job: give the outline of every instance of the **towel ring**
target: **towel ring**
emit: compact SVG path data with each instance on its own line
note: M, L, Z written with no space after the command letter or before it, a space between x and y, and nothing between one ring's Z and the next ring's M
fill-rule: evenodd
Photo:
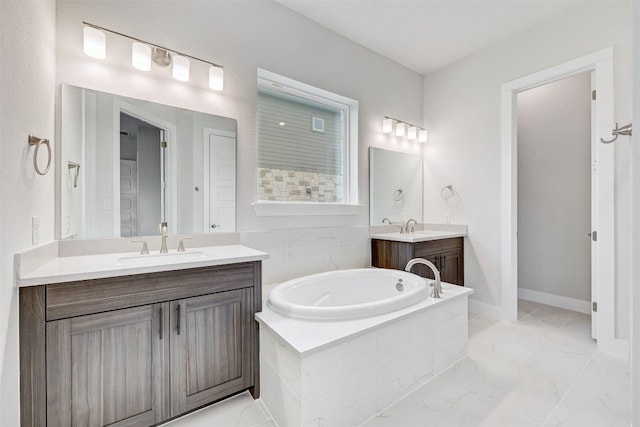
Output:
M49 170L51 163L51 148L48 139L44 139L34 136L30 134L28 138L28 142L29 146L36 146L33 156L33 165L36 172L40 175L46 175ZM37 161L39 149L43 144L46 145L48 154L46 167L43 172L40 169Z
M454 193L452 185L446 185L448 186L444 186L441 190L441 197L446 200L450 199L453 195Z
M402 188L398 188L393 194L393 198L395 201L399 201L403 199L404 197L403 189Z

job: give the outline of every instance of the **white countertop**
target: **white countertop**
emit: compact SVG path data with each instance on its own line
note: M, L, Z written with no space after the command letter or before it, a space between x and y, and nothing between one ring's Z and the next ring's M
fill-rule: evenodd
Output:
M17 276L17 282L19 287L112 277L204 267L261 260L268 258L268 254L257 250L240 245L226 245L192 248L183 253L171 252L167 254L161 254L154 252L148 255L140 255L136 252L78 256L56 257L30 272Z
M420 230L410 233L398 233L400 232L382 233L370 234L370 238L375 239L395 241L412 243L458 237L463 237L467 236L467 231L456 231L432 230L426 229L428 230Z
M358 333L362 333L378 325L396 320L422 310L428 309L435 304L445 303L449 300L473 294L473 289L442 282L442 299L435 299L430 297L421 302L402 309L376 316L350 320L328 321L316 321L285 317L272 310L264 303L262 312L256 314L256 319L261 323L261 327L265 326L269 328L287 342L297 351L301 354L312 353L335 342L340 341Z

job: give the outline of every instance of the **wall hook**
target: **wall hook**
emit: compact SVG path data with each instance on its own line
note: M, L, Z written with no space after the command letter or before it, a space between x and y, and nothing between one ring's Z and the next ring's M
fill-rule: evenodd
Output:
M399 201L403 199L404 197L404 193L402 188L398 188L393 194L393 197L395 201Z
M51 159L52 155L49 140L37 137L30 134L28 136L28 146L36 146L35 150L33 154L33 165L36 172L40 175L45 175L49 170L51 163ZM40 169L37 161L39 149L43 144L46 145L48 153L47 162L46 168L42 172Z
M75 176L73 181L73 185L75 189L76 188L79 175L80 165L74 162L70 161L68 161L68 170L75 169Z
M629 124L619 128L617 121L615 127L612 131L612 135L615 137L610 140L606 140L602 138L600 138L600 142L607 144L614 142L618 137L620 135L627 136L631 136L632 134L632 125L630 122Z

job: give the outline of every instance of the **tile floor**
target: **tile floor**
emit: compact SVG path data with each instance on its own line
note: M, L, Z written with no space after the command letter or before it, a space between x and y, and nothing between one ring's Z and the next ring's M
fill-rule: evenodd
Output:
M597 351L595 342L590 338L590 316L526 301L519 301L519 323L512 324L494 321L478 315L469 314L469 345L468 356L425 385L417 389L367 422L361 427L628 427L630 423L630 379L628 362ZM254 402L247 392L166 425L168 427L276 427L275 423L263 409L259 401Z

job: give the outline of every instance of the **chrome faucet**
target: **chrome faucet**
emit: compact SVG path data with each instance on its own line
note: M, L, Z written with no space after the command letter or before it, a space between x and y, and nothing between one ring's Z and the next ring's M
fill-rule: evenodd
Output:
M412 222L416 225L417 225L417 221L414 219L409 219L407 222L405 227L406 233L414 233L415 231L414 227L412 226L410 230L409 226L410 222Z
M382 219L382 224L385 224L385 220L390 226L392 224L390 220L389 219L385 217L385 218Z
M427 266L433 271L435 279L435 283L430 284L433 288L431 296L434 298L441 298L442 289L441 288L441 279L440 274L438 270L434 264L427 260L422 258L414 258L409 261L405 267L405 271L410 272L411 268L416 264L422 264Z
M168 227L166 222L162 222L160 225L160 232L162 239L161 244L160 253L168 253L167 242L166 243L168 231Z

